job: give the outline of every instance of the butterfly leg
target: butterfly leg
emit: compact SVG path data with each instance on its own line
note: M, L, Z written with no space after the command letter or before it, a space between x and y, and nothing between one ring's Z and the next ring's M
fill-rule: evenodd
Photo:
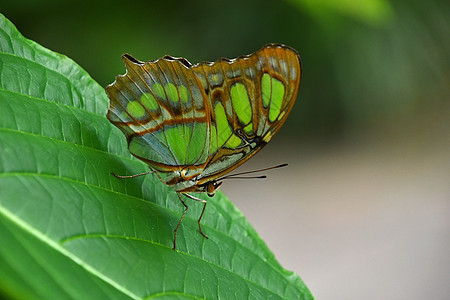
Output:
M173 248L171 249L175 250L176 246L177 230L178 232L179 227L181 224L188 209L188 206L183 199L181 195L184 195L189 198L193 200L198 201L204 203L204 205L200 216L198 220L198 224L200 232L205 238L209 238L208 237L203 231L200 223L204 213L206 207L207 201L190 195L186 193L182 193L182 194L177 192L177 196L178 196L182 204L184 205L185 209L175 229L174 234Z
M181 224L188 209L188 207L187 205L182 198L181 194L177 192L177 196L178 196L182 204L184 205L185 209L174 231L174 232L173 248L171 249L175 250L176 246L177 232Z
M208 237L203 231L200 223L204 213L206 207L207 201L193 196L186 193L184 195L193 200L198 201L204 203L204 205L200 216L198 220L198 224L200 233L206 238L208 238Z
M146 172L133 175L117 175L116 173L112 172L110 173L117 178L122 179L133 178L138 177L140 176L150 174L155 172L153 171L148 171L150 172Z
M158 173L154 170L150 171L142 173L131 175L118 175L114 172L111 172L111 174L117 178L122 179L134 178L137 177L149 174L156 174L158 178L161 182L165 184L165 182Z

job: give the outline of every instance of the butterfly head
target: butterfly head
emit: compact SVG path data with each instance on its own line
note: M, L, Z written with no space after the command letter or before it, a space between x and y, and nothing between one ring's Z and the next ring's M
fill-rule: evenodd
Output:
M206 183L200 186L200 189L201 187L203 191L207 193L209 197L213 197L221 185L223 183L214 180L212 181L206 182Z
M164 182L168 185L173 187L176 191L184 193L190 192L201 193L206 193L209 197L213 197L218 189L222 185L222 181L207 179L202 180L194 176L190 177L186 177L186 172L187 171L183 170L179 173L173 173L171 177L167 177Z

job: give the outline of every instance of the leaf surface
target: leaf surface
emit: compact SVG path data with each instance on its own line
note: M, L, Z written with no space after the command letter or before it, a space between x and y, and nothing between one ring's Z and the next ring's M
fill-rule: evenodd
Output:
M124 136L105 117L108 101L104 90L83 70L71 60L24 38L8 20L0 14L0 290L15 299L133 299L156 298L179 299L264 299L268 298L313 299L298 275L283 269L263 242L242 215L221 192L210 199L202 222L209 239L203 238L198 231L197 220L202 208L201 203L188 202L190 208L180 229L176 251L171 250L173 233L183 209L174 191L160 182L154 174L126 180L120 180L110 175L111 171L125 175L148 171L146 165L129 154Z

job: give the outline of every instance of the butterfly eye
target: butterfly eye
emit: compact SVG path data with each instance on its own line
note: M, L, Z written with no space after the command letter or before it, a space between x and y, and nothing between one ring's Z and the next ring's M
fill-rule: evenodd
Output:
M206 183L206 187L205 189L209 197L213 197L220 186L221 186L222 182L219 182L214 181Z

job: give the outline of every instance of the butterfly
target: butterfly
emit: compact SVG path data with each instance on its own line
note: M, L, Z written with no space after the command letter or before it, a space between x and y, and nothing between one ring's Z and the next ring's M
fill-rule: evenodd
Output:
M290 47L280 44L268 44L252 54L233 59L221 58L214 62L203 62L193 65L185 59L169 56L146 62L139 61L127 53L122 56L126 69L126 74L116 76L116 80L105 89L110 101L110 105L107 115L108 120L122 131L126 137L131 154L146 163L152 171L129 176L112 175L121 178L130 178L154 172L162 182L174 188L180 201L184 206L184 211L174 232L173 249L176 248L177 231L189 207L182 196L204 203L198 222L200 233L207 238L201 227L201 219L205 211L207 201L196 197L188 193L203 192L212 197L221 185L225 175L242 164L264 147L279 130L286 119L296 99L301 76L301 62L297 51Z

